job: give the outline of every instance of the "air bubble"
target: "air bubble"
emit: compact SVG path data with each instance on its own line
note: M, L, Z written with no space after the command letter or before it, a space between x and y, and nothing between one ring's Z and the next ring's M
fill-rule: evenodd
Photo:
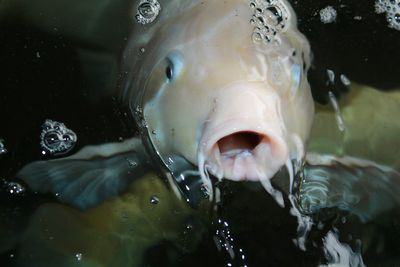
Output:
M12 195L20 195L24 194L26 189L20 184L16 182L9 182L3 179L2 181L3 185L3 189L4 187L8 193Z
M4 140L0 138L0 155L2 155L8 152L7 151L7 150L4 144Z
M252 36L253 41L256 42L256 43L261 41L262 39L262 35L258 32L254 32Z
M204 199L209 199L210 197L209 191L206 186L206 185L203 184L200 188L201 194Z
M251 6L254 10L253 18L249 21L254 27L254 32L252 38L255 43L259 42L263 40L267 43L274 39L277 34L278 33L285 30L289 16L290 15L287 9L281 1L277 0L263 1L265 0L257 0L253 2L252 1Z
M75 256L78 261L81 261L82 259L82 253L76 253Z
M326 24L331 23L336 21L337 13L335 9L331 6L328 6L321 10L320 11L320 19L322 23Z
M161 9L161 7L158 1L156 0L143 0L141 1L140 1L137 9L136 18L137 22L144 25L150 23L154 21L158 15Z
M137 164L134 160L127 158L126 159L126 160L128 164L128 166L132 168L137 166Z
M388 23L388 27L400 31L400 0L376 0L375 3L375 12L378 14L386 13L386 19Z
M396 23L400 23L400 14L398 13L397 12L394 16L395 21Z
M275 6L271 6L266 9L267 20L267 24L268 23L271 25L277 26L283 20L281 12L281 11L282 10Z
M47 152L53 155L65 154L73 148L77 140L77 136L73 131L69 129L62 123L54 121L47 119L42 126L42 131L40 136L41 140L40 144L43 149L42 153L44 156Z
M150 202L152 204L158 204L159 202L159 198L157 196L153 195L152 197L151 195Z
M264 24L265 23L264 18L265 17L259 16L257 18L258 22Z

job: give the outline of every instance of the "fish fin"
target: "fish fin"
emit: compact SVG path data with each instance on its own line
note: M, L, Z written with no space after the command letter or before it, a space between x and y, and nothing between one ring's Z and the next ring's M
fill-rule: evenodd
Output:
M135 180L143 176L148 169L146 156L140 140L136 139L130 139L120 143L112 143L85 147L75 154L68 157L53 160L33 162L25 166L18 172L17 177L21 179L27 183L33 191L44 193L49 192L55 195L58 200L81 209L86 209L97 206L105 200L119 194L125 189Z
M314 213L324 208L337 208L351 213L357 215L362 222L366 222L374 218L381 212L392 209L399 202L398 193L400 190L400 173L394 169L388 166L381 165L371 161L348 156L342 157L338 157L330 155L320 155L313 153L308 153L306 160L306 164L304 170L304 179L300 189L301 201L300 205L308 212Z

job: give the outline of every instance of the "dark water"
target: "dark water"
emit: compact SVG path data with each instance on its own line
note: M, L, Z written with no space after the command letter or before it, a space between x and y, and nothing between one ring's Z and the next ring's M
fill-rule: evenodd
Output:
M43 266L37 262L31 262L27 265L19 264L18 258L21 254L21 245L16 238L26 230L31 217L42 204L58 202L51 194L40 194L30 191L28 187L16 178L16 173L26 164L35 160L47 159L41 152L39 136L43 122L47 119L63 122L78 135L78 140L71 154L88 144L98 144L118 141L136 135L136 130L131 115L120 107L112 92L112 88L116 86L118 65L117 60L125 41L127 30L123 28L112 45L91 44L62 34L57 28L51 33L17 18L11 17L0 20L0 135L8 152L0 157L0 266ZM289 213L290 203L286 198L286 208L280 208L271 197L256 185L226 182L221 185L222 201L216 211L205 210L203 217L204 221L190 224L191 229L185 238L194 238L197 229L203 229L198 242L190 249L183 249L168 239L161 240L145 249L141 266L228 266L309 266L317 266L328 262L323 250L323 240L330 230L338 235L340 241L349 245L352 251L361 253L366 266L400 266L400 230L399 203L394 203L390 208L377 213L370 221L364 222L352 212L335 207L325 208L310 216L317 222L310 231L306 244L307 251L300 250L293 241L297 236L297 220ZM314 65L309 76L315 99L322 103L326 102L327 91L331 90L338 96L345 94L347 89L341 84L326 84L326 68L332 69L336 73L345 73L350 80L389 90L400 86L400 69L397 64L400 59L400 32L388 28L385 16L374 14L373 1L309 1L292 1L299 18L299 28L310 40L314 54ZM330 4L341 12L342 17L334 24L322 24L315 12ZM216 243L222 241L233 246L234 258L223 246L220 252ZM60 258L45 266L74 266ZM25 190L21 193L11 193L12 186L11 182L18 182ZM364 17L360 22L353 21L355 15Z

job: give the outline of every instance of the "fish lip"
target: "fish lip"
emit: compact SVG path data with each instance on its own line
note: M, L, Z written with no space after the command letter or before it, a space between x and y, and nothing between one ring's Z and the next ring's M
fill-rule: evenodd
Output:
M260 135L260 144L270 142L273 150L281 162L281 166L285 163L288 157L288 146L283 137L283 133L281 131L277 132L272 129L266 124L261 123L257 124L251 123L245 118L236 118L211 126L206 124L199 144L198 153L198 158L204 158L206 159L208 171L220 179L224 178L237 181L249 180L256 181L271 178L277 170L275 168L265 175L260 175L249 177L226 177L224 173L224 167L222 161L222 156L219 150L218 141L225 137L236 133L245 132L254 133ZM253 149L257 155L259 144ZM199 163L199 168L203 168L202 167Z

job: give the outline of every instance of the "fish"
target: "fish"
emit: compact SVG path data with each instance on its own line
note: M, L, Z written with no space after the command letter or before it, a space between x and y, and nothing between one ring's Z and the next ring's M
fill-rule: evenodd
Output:
M84 148L85 152L55 160L33 162L24 167L17 176L24 180L36 192L52 192L61 201L83 209L92 207L110 197L118 194L137 177L141 177L149 158L161 162L168 176L176 179L186 173L198 175L209 193L212 187L208 173L218 178L239 181L269 181L283 166L291 164L292 160L300 161L304 156L306 142L313 122L314 106L306 74L311 62L310 47L306 38L296 28L296 15L286 0L264 1L233 0L229 1L160 1L133 1L132 10L136 11L137 20L132 27L131 36L121 57L121 76L118 91L122 104L129 107L142 133L141 137L128 140L123 144L117 143ZM128 173L126 164L122 164L123 157L128 158L130 152L136 160L135 170ZM155 20L143 20L143 16L151 18Z
M131 39L123 56L125 61L122 94L137 119L139 125L145 122L145 131L165 165L171 164L167 160L180 157L197 167L204 183L211 187L206 172L220 179L257 181L271 179L280 168L293 159L300 161L304 154L304 147L313 121L314 105L306 75L310 62L310 49L307 39L297 30L295 14L287 1L190 1L184 4L179 1L169 1L167 7L179 11L172 13L161 11L158 23L135 28L132 35L145 37ZM131 88L140 88L139 93Z
M60 201L81 209L93 208L111 197L121 194L132 183L144 175L155 162L160 166L175 193L194 206L208 195L199 193L203 186L212 195L212 185L209 176L236 181L261 181L269 193L277 194L268 183L279 170L285 167L291 172L293 162L312 162L305 152L311 129L330 135L324 129L332 129L318 119L313 125L315 108L307 77L307 72L311 63L310 45L304 35L298 31L296 23L297 17L287 1L255 1L235 0L223 2L219 1L133 1L132 8L136 14L137 21L133 24L131 36L121 57L121 76L117 91L122 105L128 107L141 131L141 135L123 142L86 147L74 155L53 160L34 162L24 166L17 176L25 181L35 191L53 193ZM337 159L321 166L325 171L328 167L333 180L337 177L336 161L343 165L364 169L366 165ZM332 150L316 149L316 142L325 136L313 134L308 150L321 154L332 154ZM349 154L361 158L370 158L375 154L359 155L350 149ZM311 175L316 167L307 163L305 167ZM359 99L366 99L374 93L369 93ZM344 146L351 149L354 141ZM134 161L134 168L128 164Z

